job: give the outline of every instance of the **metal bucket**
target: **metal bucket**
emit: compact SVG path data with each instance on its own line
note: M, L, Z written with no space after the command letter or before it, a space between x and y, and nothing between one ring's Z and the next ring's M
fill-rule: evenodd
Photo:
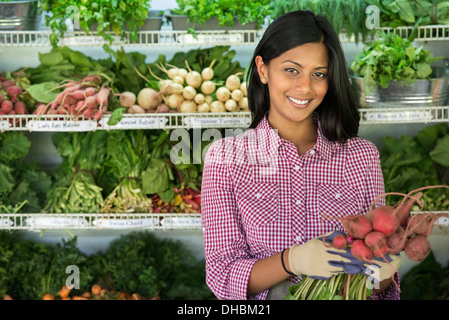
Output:
M434 68L430 80L418 80L414 83L407 86L395 80L391 82L387 88L383 88L379 85L375 88L367 88L362 77L351 76L352 85L361 107L366 108L399 107L415 107L444 106L448 104L449 92L449 72L443 68Z
M22 1L0 2L0 30L35 30L37 18L38 8L38 0L32 0L30 1Z

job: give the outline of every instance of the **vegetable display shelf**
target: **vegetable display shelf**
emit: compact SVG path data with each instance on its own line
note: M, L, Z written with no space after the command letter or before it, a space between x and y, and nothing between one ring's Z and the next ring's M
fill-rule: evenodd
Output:
M201 214L187 213L159 214L161 213L115 213L111 214L97 213L85 214L87 213L66 213L60 214L28 213L2 213L0 216L0 230L18 230L37 231L54 229L59 230L107 230L116 229L123 230L138 229L161 230L178 230L182 229L197 230L201 230Z
M25 230L29 231L54 230L112 230L137 229L160 230L168 231L171 230L201 230L201 213L176 213L170 214L148 213L114 213L110 214L98 213L63 213L59 214L31 213L0 213L0 230ZM449 218L441 217L436 222L431 234L449 234ZM449 213L445 211L435 211L434 214L443 213ZM411 212L412 215L421 214L418 212Z
M251 117L249 112L219 112L215 113L155 113L137 114L123 114L122 119L117 123L113 125L108 125L111 115L106 113L99 121L89 120L84 120L83 118L73 119L69 116L65 115L43 115L39 116L33 115L4 115L0 117L0 131L60 132L83 131L106 130L158 129L180 129L203 128L244 128L249 126Z
M113 125L109 125L110 114L106 114L98 121L80 119L73 119L69 116L61 115L42 115L38 117L34 115L4 115L0 117L0 132L5 131L54 132L71 132L80 131L113 130L154 129L189 129L200 128L204 129L211 128L247 128L251 122L251 112L236 112L208 113L172 113L124 114L121 120ZM379 108L360 108L361 124L367 124L432 123L449 121L449 106L437 107L413 107Z
M200 30L196 31L194 35L185 30L176 31L170 30L163 30L159 31L139 31L137 41L131 41L128 32L123 39L112 32L105 32L114 38L112 45L141 46L174 46L197 45L256 45L262 37L264 30L214 30L206 31ZM47 30L39 30L35 31L0 31L0 46L24 46L28 47L41 46L50 46L50 39L51 31ZM83 31L75 31L73 32L67 32L64 37L60 41L59 45L72 46L103 46L107 42L94 31L87 34ZM428 25L418 27L416 33L415 41L438 41L449 40L449 25ZM393 32L403 37L409 37L413 31L413 27L398 27L394 28L384 27L380 29L388 33ZM340 38L341 42L353 42L355 37L348 37L345 33L341 33Z

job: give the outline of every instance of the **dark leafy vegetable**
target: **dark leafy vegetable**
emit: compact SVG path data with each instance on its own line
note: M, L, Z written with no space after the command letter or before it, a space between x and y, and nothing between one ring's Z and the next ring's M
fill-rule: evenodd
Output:
M429 50L425 50L423 46L417 47L412 46L410 41L392 33L379 32L380 36L367 45L357 54L355 59L351 64L351 68L355 76L363 77L365 83L368 88L374 88L379 85L385 88L394 80L401 82L405 85L409 85L420 79L429 79L432 72L431 64L443 57L434 58L432 54Z

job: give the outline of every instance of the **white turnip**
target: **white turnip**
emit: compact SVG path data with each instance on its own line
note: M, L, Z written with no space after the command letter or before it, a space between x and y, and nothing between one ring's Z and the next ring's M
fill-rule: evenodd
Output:
M232 92L234 90L239 89L241 85L241 81L239 77L240 74L243 74L241 73L236 73L238 74L230 75L226 80L225 86Z
M185 80L187 84L195 88L199 88L201 86L202 80L201 74L198 71L192 70L188 64L187 60L185 61L188 72Z
M216 97L218 101L225 102L229 99L230 99L231 93L231 91L226 87L221 87L216 90Z
M214 76L213 65L215 64L216 60L214 59L208 67L204 68L201 72L201 76L203 80L203 81L212 80Z
M196 103L190 100L185 100L181 103L180 108L180 112L183 113L192 113L197 112L197 107Z
M135 105L136 101L136 96L133 92L127 91L123 91L119 96L119 101L121 106L126 108L130 108L131 106Z
M160 93L155 90L151 88L145 88L141 90L140 90L137 97L137 101L138 105L139 105L146 110L156 108L162 101L162 97Z

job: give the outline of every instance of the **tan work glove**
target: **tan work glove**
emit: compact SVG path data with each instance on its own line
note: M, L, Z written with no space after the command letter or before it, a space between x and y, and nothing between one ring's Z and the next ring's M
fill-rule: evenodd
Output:
M385 257L388 262L388 264L384 259L380 258L374 258L372 264L367 264L365 269L362 273L369 277L375 282L377 281L381 282L384 280L391 278L396 273L399 268L401 262L401 258L400 254L387 254Z
M312 278L321 279L328 279L337 274L342 273L355 274L362 273L366 267L366 263L357 259L346 249L336 249L331 247L327 247L323 242L323 236L327 245L330 245L334 237L343 233L339 231L334 231L319 237L310 240L302 245L295 244L291 246L288 257L290 269L295 275L306 275Z

